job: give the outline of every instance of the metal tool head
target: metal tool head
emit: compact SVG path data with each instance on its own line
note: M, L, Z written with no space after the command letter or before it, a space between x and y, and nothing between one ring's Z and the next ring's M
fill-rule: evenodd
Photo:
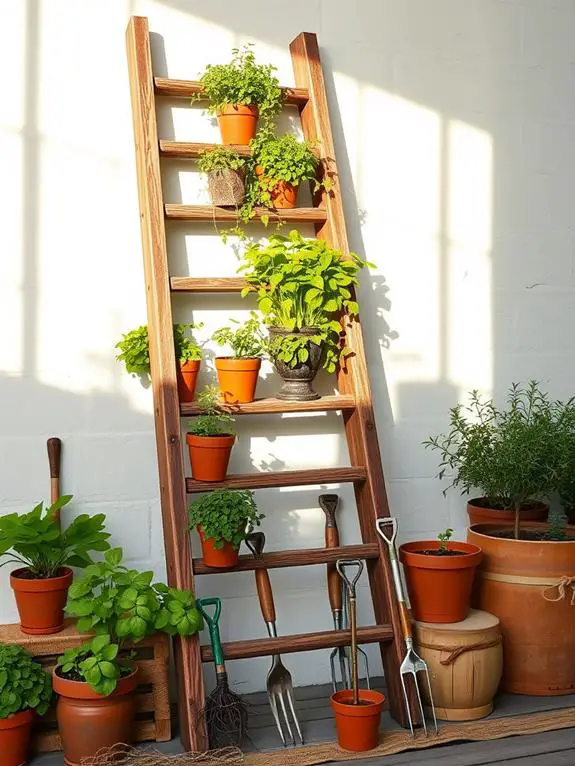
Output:
M258 532L253 532L249 534L245 537L245 542L247 546L253 555L257 557L262 556L265 545L265 534L260 531Z
M378 518L375 524L377 532L387 544L390 548L395 547L395 541L396 543L398 525L397 524L397 519L393 517Z
M400 675L412 738L414 735L414 730L408 695L405 683L405 676L412 676L413 678L422 724L426 736L429 736L421 694L419 686L417 674L421 672L425 675L427 681L430 704L435 731L436 735L438 732L438 727L434 704L432 695L431 684L427 663L410 647L400 667Z
M322 510L329 516L330 516L336 512L339 503L340 497L336 494L321 494L318 498L318 502Z
M279 655L275 655L272 660L272 665L268 674L266 686L270 705L277 728L284 746L288 744L284 732L284 725L289 737L289 744L297 745L292 730L288 713L288 707L301 745L305 744L295 709L295 701L291 674L283 664ZM280 709L282 714L280 719Z
M355 598L355 587L363 571L364 566L363 561L357 559L353 560L349 559L339 559L336 563L337 570L347 586L350 597ZM346 570L355 567L357 571L352 578L348 577Z

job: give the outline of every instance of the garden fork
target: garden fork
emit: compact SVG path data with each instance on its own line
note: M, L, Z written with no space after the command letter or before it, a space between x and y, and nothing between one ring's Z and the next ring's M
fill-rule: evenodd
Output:
M290 710L300 743L304 744L302 733L295 709L295 701L291 674L283 664L279 654L274 654L272 658L272 664L267 677L267 693L275 723L284 746L287 744L279 714L279 709L281 709L285 726L289 735L290 744L296 745L289 719L286 704L286 700ZM255 569L256 585L262 613L270 638L277 638L275 607L270 579L266 568ZM255 558L261 558L265 544L265 536L263 532L257 532L247 535L245 542Z
M436 734L438 733L438 727L432 693L428 664L414 651L412 627L404 594L396 548L397 522L396 518L382 518L376 520L376 530L388 546L391 565L400 614L400 619L406 650L406 655L400 666L400 678L412 737L414 737L414 730L409 698L407 692L405 681L405 677L411 675L413 678L422 722L426 737L428 733L417 673L423 672L427 681L430 705ZM384 531L384 527L390 528L389 536Z

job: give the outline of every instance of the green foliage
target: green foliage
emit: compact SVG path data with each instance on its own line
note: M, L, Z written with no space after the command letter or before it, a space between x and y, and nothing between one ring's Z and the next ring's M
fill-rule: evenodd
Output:
M199 436L214 436L230 434L234 432L233 426L234 422L234 418L228 413L222 410L221 405L220 394L219 387L215 386L206 386L204 390L198 396L198 405L203 413L188 423L187 431L192 434Z
M149 343L148 329L147 325L143 325L122 335L122 339L114 346L121 352L115 356L116 360L124 362L127 372L134 374L148 374L150 370ZM202 328L202 324L187 323L173 325L175 355L177 360L181 361L200 360L202 356L201 346L188 334L190 330Z
M253 492L246 490L234 490L218 489L203 495L189 505L189 514L190 530L197 525L201 526L206 537L213 540L215 548L222 548L226 541L232 543L238 549L246 535L253 531L254 527L260 525L261 521L265 516L259 513L255 501Z
M330 373L350 352L342 343L342 327L338 317L341 313L351 321L358 311L358 304L353 298L352 290L358 283L358 274L361 269L370 265L353 252L344 260L341 252L331 248L322 240L304 238L294 229L287 237L277 234L270 236L267 244L253 243L246 248L243 262L239 270L244 272L248 285L242 292L242 297L253 291L257 293L258 306L268 325L280 327L292 331L304 328L318 328L312 341L323 344L323 365ZM301 361L299 352L307 342L292 336L276 340L272 349L272 356L282 353L284 362L294 367Z
M268 344L268 340L262 331L261 324L256 313L252 311L250 314L250 319L243 323L230 319L231 322L238 326L236 330L230 327L224 327L217 330L213 335L211 339L221 346L229 346L232 350L233 358L237 359L258 358L265 356Z
M305 181L316 180L315 186L316 190L321 184L316 178L319 164L319 160L313 153L314 144L308 141L299 141L291 132L280 136L271 135L256 143L255 158L255 165L261 167L263 172L259 177L257 182L259 187L259 202L263 205L273 207L271 193L279 181L286 181L296 186Z
M0 643L0 720L5 719L16 713L31 709L36 711L39 716L43 715L47 710L52 697L52 684L50 674L37 662L30 655L24 648L18 645L9 645Z
M122 675L132 670L129 663L118 659L119 645L112 642L109 634L102 634L96 636L92 641L82 646L65 649L63 655L59 657L59 668L64 673L73 674L76 679L81 679L88 683L94 691L103 696L108 696L114 692Z
M183 362L190 361L198 361L202 359L202 350L191 334L191 330L200 329L204 324L185 323L187 324L175 324L173 327L175 352L176 360Z
M444 531L438 534L439 546L439 551L444 555L448 550L448 544L452 537L455 530L449 528Z
M91 551L105 551L110 547L107 541L110 535L105 532L104 522L106 518L104 514L87 515L82 514L75 518L65 530L61 531L55 513L73 499L71 495L61 496L51 507L44 508L43 502L39 503L33 510L25 514L10 514L0 517L0 556L7 554L9 558L1 566L7 563L17 563L28 568L39 579L55 577L62 566L85 567L92 562Z
M204 152L198 157L198 168L200 172L207 173L215 171L232 170L238 171L245 168L246 160L228 147L224 146L216 146L215 148Z

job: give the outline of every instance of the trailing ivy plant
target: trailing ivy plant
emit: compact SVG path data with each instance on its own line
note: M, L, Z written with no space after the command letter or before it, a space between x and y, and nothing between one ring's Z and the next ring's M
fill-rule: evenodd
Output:
M148 374L150 370L149 343L148 329L147 325L143 325L122 335L122 339L114 346L121 352L116 355L116 360L124 363L127 372L133 374ZM179 361L201 360L202 356L202 350L191 334L191 330L200 329L202 324L187 323L173 325L175 357Z
M234 359L248 359L265 357L269 341L263 333L261 323L256 313L252 311L250 315L250 319L243 323L230 318L230 322L237 326L237 330L228 326L218 329L211 337L219 346L228 346L231 350Z
M269 350L272 357L276 356L291 367L307 360L309 340L322 346L322 362L325 369L332 373L351 351L343 344L342 317L352 322L358 311L358 305L353 296L353 289L358 283L359 270L370 265L353 252L345 259L341 252L332 248L324 240L306 239L295 229L286 236L275 234L269 237L267 244L253 243L247 247L239 271L244 273L247 285L242 292L242 298L254 291L257 295L258 307L268 325L295 331L312 327L317 331L312 338L292 335L276 339Z
M214 436L229 435L234 433L234 418L227 412L222 409L221 405L220 390L216 385L206 387L198 396L197 402L202 414L196 417L188 423L187 432L197 436Z
M246 535L253 531L256 526L260 526L261 520L266 516L258 512L253 492L246 490L236 490L218 489L201 496L189 505L189 514L190 530L200 525L206 538L211 539L216 549L222 549L225 542L231 543L235 548L239 548Z
M28 710L35 710L40 717L45 714L49 706L52 696L52 680L50 674L20 645L0 643L0 720L6 719L14 714Z
M320 162L314 151L317 142L299 141L294 134L288 133L281 136L272 135L260 140L256 139L256 145L254 162L258 171L257 181L258 187L258 201L264 206L273 207L272 193L278 182L284 181L296 186L305 181L314 181L314 190L324 187L330 188L329 180L320 181L317 177Z

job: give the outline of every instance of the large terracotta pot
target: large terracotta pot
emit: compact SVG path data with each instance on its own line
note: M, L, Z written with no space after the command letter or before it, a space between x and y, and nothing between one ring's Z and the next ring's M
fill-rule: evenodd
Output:
M279 360L273 360L276 371L282 378L283 384L276 396L280 400L307 401L321 398L313 389L311 385L318 372L321 361L322 347L310 341L308 345L309 358L306 362L297 364L293 368ZM312 336L317 333L317 328L303 328L293 331L278 327L270 327L268 332L273 343L279 336L297 335Z
M273 187L268 190L270 195L273 209L294 209L296 206L298 190L299 186L283 180L278 180ZM261 166L257 166L255 170L257 176L263 178L264 174L264 170Z
M245 145L249 144L250 140L255 137L258 117L258 108L254 105L226 105L218 113L217 117L223 145Z
M42 579L31 579L21 576L29 571L27 567L12 570L10 577L10 584L13 589L20 618L20 628L23 633L34 635L46 635L60 632L64 627L64 609L67 599L67 593L73 579L73 571L67 567L61 568L59 577Z
M225 479L231 453L235 440L235 436L226 434L218 436L199 436L188 433L186 439L189 450L192 477L198 481L217 482Z
M201 540L203 559L205 565L214 568L232 568L238 563L239 553L239 549L233 546L232 543L225 541L222 548L216 548L212 538L206 538L202 528L198 525L197 529Z
M468 533L468 541L483 548L484 557L477 574L473 600L473 606L496 615L500 620L503 637L504 656L502 689L511 693L542 696L555 696L575 693L575 608L573 587L575 583L575 527L567 527L568 541L560 542L519 540L496 537L492 535L510 528L499 525L482 524L471 527ZM548 528L545 524L527 523L522 526L524 530L540 531Z
M248 358L238 359L230 357L216 357L215 364L221 396L227 404L235 404L253 402L261 363L261 358Z
M365 752L373 749L378 745L380 720L385 700L384 695L376 691L364 689L359 689L359 705L353 705L353 692L349 690L344 690L334 693L331 697L331 704L335 717L338 744L342 749L354 752Z
M179 401L182 403L190 403L194 401L196 388L197 379L201 363L201 360L180 361L177 362L176 371Z
M1 766L25 766L29 749L34 712L33 710L24 710L8 717L5 719L0 719L0 762Z
M82 759L92 757L99 749L121 743L129 744L132 739L132 729L135 716L136 705L134 692L137 686L138 668L132 674L121 679L115 691L109 697L99 695L86 683L64 679L54 672L53 677L53 689L59 696L57 706L57 719L64 752L64 761L67 766L79 766Z
M474 498L468 502L467 509L470 525L485 523L494 523L513 524L515 519L515 512L513 509L505 510L490 508L486 503L485 498ZM550 506L541 502L536 502L520 510L521 518L524 521L546 522Z

